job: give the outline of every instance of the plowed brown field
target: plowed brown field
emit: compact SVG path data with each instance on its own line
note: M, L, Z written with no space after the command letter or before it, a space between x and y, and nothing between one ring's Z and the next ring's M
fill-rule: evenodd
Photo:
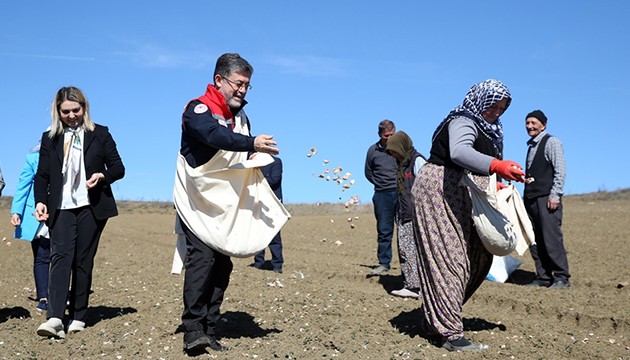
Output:
M285 266L283 275L251 268L251 259L236 259L219 329L222 343L232 348L227 352L202 354L197 358L245 359L630 359L630 191L620 191L566 197L563 229L572 276L572 289L567 291L523 287L533 276L533 263L528 252L520 259L523 263L506 284L486 281L463 309L466 337L490 345L486 351L475 353L450 353L418 335L417 322L421 301L394 297L388 292L401 286L400 270L397 259L388 275L370 278L365 277L375 263L376 241L375 222L369 205L353 207L348 212L340 205L288 205L293 217L283 230ZM173 232L174 212L169 204L119 202L121 215L110 220L102 237L96 261L86 330L58 341L36 336L36 329L46 316L35 309L31 251L29 242L13 239L9 216L10 198L4 197L0 211L0 272L0 359L183 359L182 334L178 330L182 308L182 275L170 275L175 239Z

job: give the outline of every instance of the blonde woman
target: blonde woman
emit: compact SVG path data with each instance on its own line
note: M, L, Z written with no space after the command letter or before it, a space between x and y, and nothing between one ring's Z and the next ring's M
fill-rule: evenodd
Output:
M101 234L108 219L118 214L110 184L124 176L125 169L108 128L94 123L90 117L88 100L77 87L63 87L56 93L51 110L51 129L42 135L39 164L35 180L35 213L37 220L46 222L50 230L51 244L51 263L50 267L47 321L39 326L36 333L41 336L65 338L64 315L68 298L69 323L67 329L69 333L85 330L84 319L87 311L94 259Z

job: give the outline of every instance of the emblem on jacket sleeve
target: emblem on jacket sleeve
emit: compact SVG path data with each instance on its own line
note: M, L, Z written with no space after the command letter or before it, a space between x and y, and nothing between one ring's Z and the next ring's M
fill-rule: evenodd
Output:
M199 104L195 106L194 111L197 114L202 114L208 111L208 109L207 105L203 104Z

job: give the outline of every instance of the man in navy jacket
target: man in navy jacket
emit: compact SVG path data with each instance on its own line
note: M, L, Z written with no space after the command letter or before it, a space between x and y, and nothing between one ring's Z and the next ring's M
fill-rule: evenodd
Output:
M281 159L278 157L274 157L275 161L261 168L263 174L278 199L282 202L282 176L283 168ZM274 272L279 273L283 272L282 267L284 262L282 252L282 241L280 232L278 232L268 246L272 255L271 264ZM259 269L264 267L265 250L263 250L254 257L255 262L253 266Z

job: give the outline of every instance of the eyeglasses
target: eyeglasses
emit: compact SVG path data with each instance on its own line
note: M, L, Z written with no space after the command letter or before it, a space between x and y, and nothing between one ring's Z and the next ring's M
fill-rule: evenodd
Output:
M250 83L234 82L225 77L221 77L225 80L232 86L232 85L237 87L235 88L238 90L242 88L244 88L247 90L251 90L252 88L251 84Z
M69 115L71 113L78 114L83 109L80 107L78 107L74 109L60 109L60 112L64 115Z

